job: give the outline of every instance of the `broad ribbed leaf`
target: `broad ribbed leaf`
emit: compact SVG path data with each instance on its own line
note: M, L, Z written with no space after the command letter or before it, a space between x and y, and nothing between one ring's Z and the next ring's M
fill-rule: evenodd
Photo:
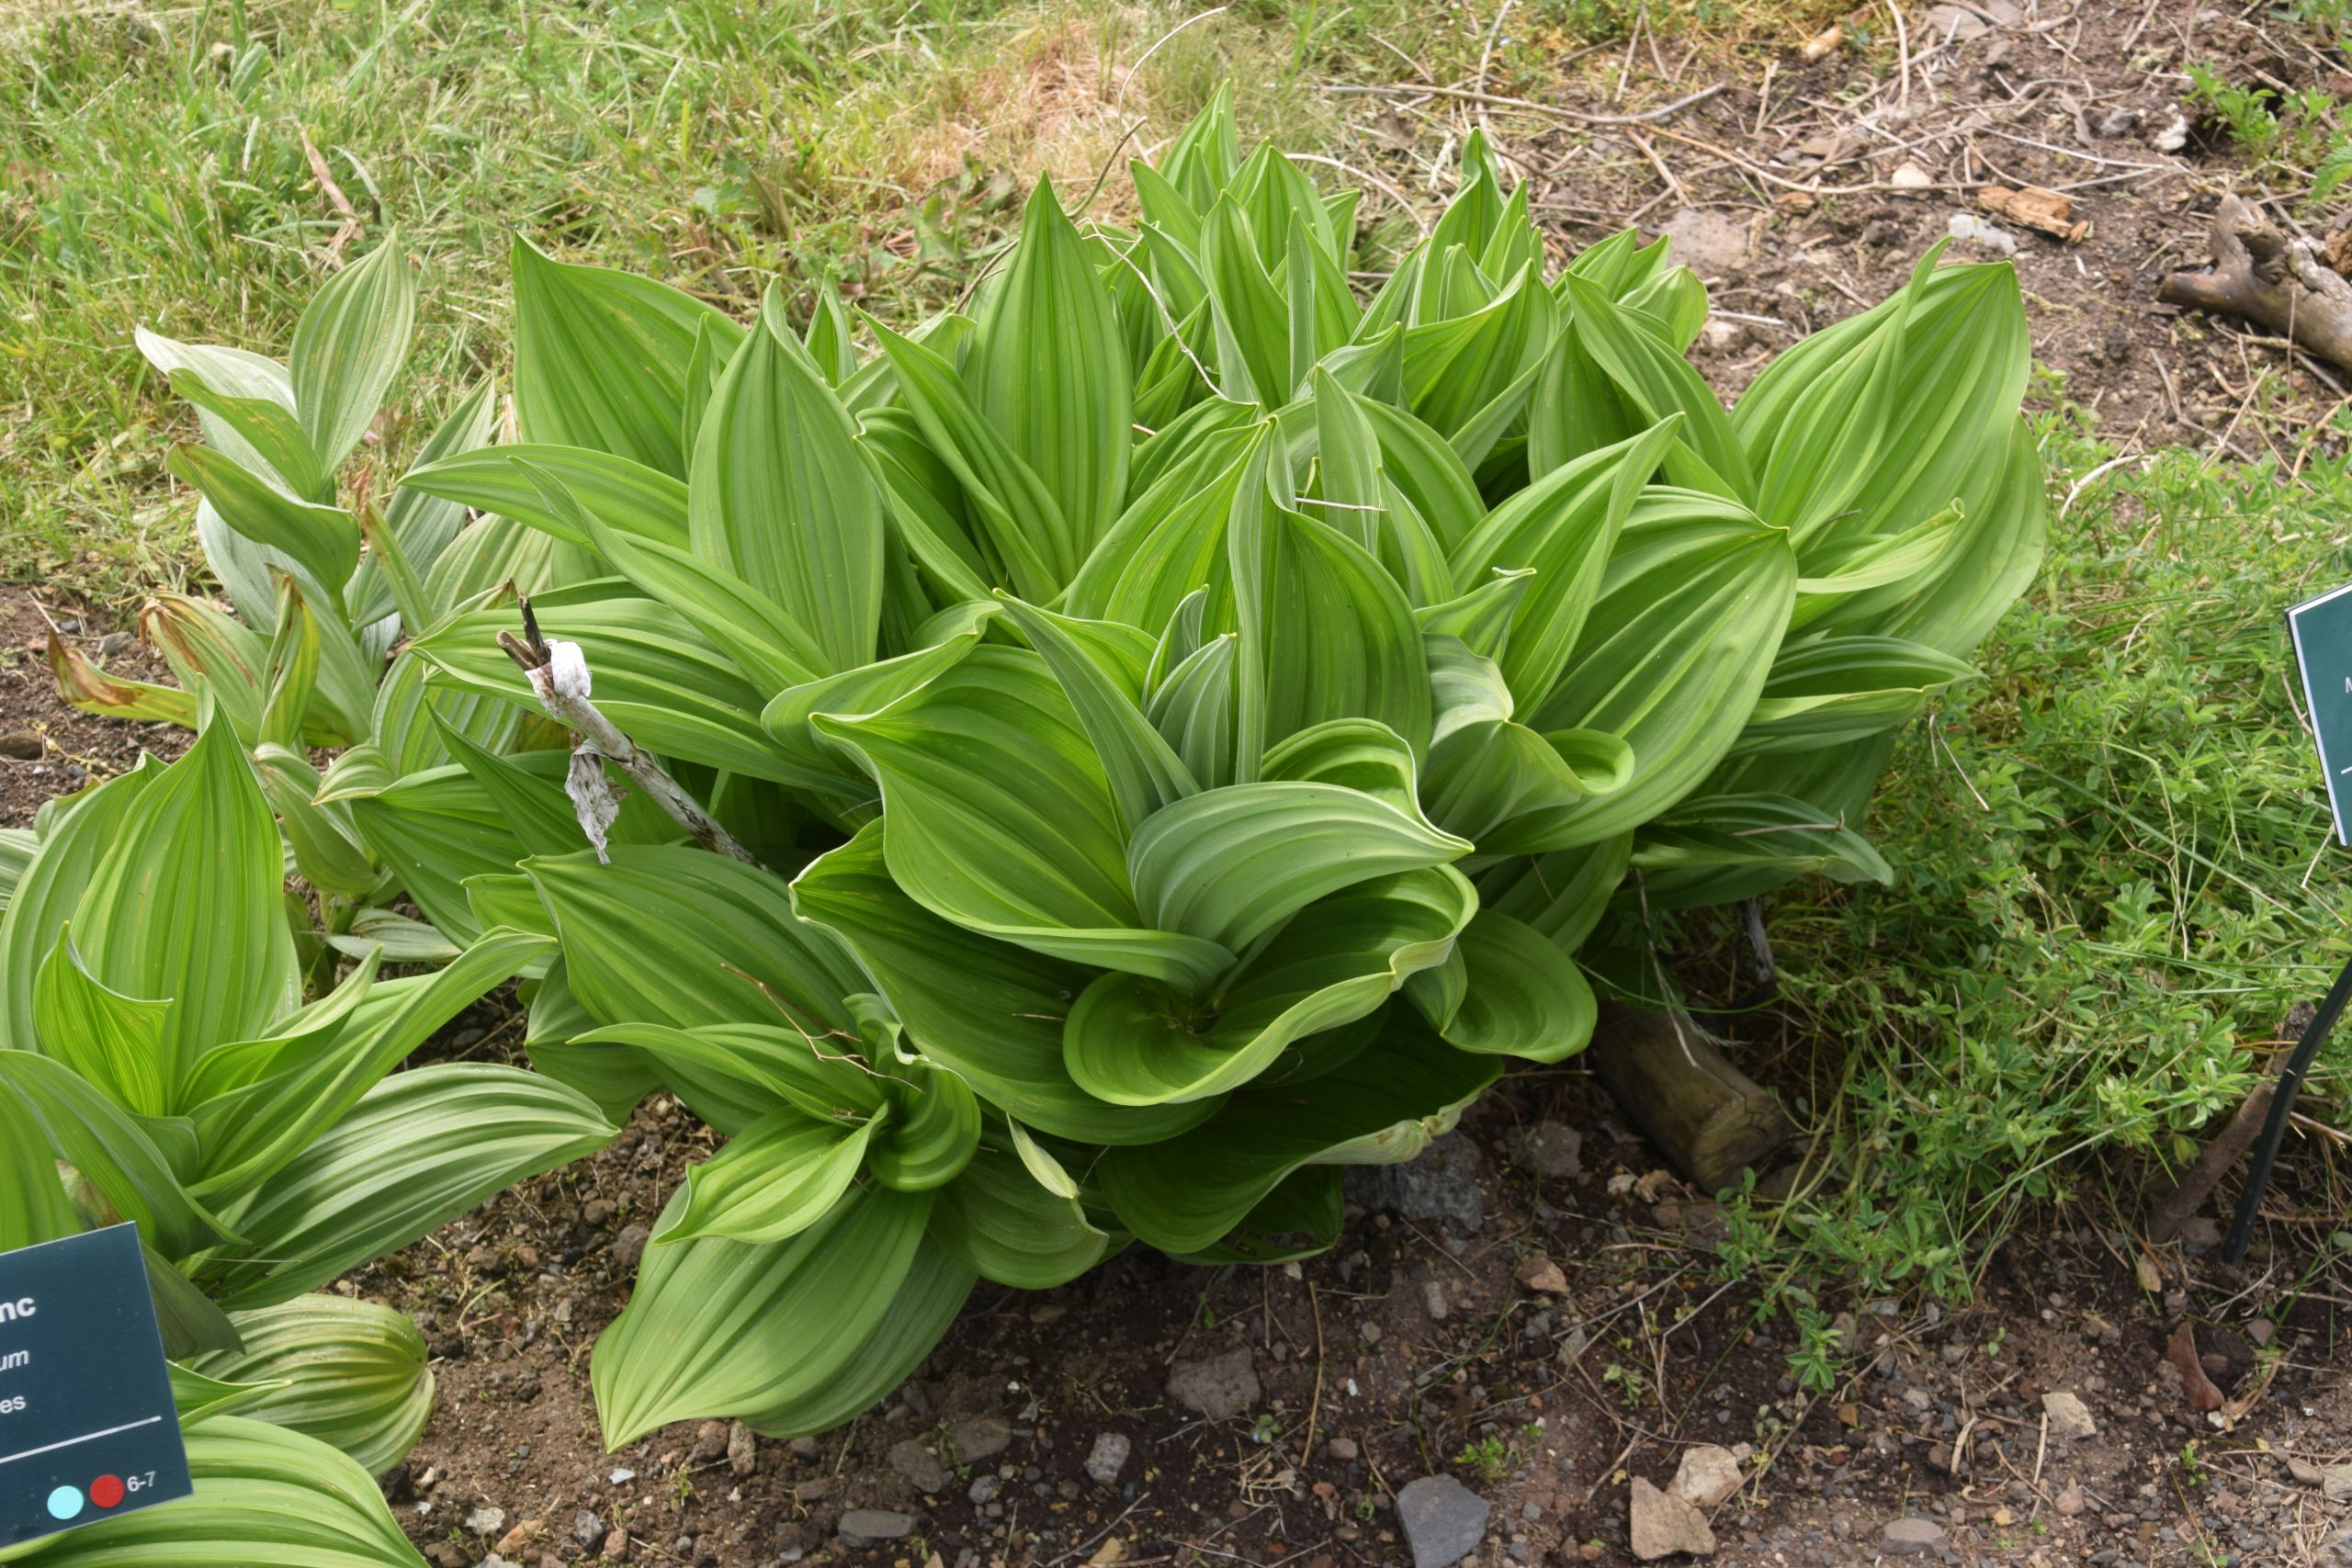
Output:
M281 897L283 864L277 829L253 771L226 725L214 723L135 800L95 870L72 918L74 940L91 978L119 995L172 1002L158 1039L156 1077L174 1085L196 1055L211 1043L256 1036L297 1000L300 977Z
M817 1224L785 1241L757 1245L710 1237L649 1248L628 1307L598 1340L591 1374L607 1447L617 1449L658 1427L686 1418L737 1418L772 1436L801 1432L806 1406L859 1351L861 1342L882 1326L921 1247L933 1199L878 1189L854 1190ZM680 1194L664 1213L665 1227L684 1204Z
M650 279L604 268L559 263L519 236L510 255L514 299L515 412L523 441L583 447L625 457L673 477L685 477L688 455L681 445L682 412L695 344L705 330L730 352L744 330L706 303Z
M1455 944L1464 970L1459 998L1440 1001L1441 987L1414 985L1408 993L1433 1030L1457 1049L1474 1053L1510 1055L1544 1063L1557 1062L1581 1050L1589 1039L1598 1011L1591 989L1572 958L1538 931L1492 908L1480 910Z
M163 765L147 756L135 768L105 784L53 804L59 814L18 874L0 918L0 973L14 976L36 975L49 956L141 795L164 773ZM0 1048L40 1050L34 986L14 983L0 987Z
M57 1161L41 1122L26 1101L14 1093L0 1093L0 1249L12 1250L78 1235L84 1226L65 1190Z
M952 925L915 902L886 871L882 825L876 822L814 863L793 884L794 904L804 918L836 934L890 1001L912 1043L926 1060L962 1077L1004 1112L1042 1132L1091 1144L1148 1143L1181 1132L1215 1111L1214 1102L1147 1109L1114 1107L1086 1093L1072 1079L1064 1062L1063 1015L1091 976L1078 965Z
M168 1506L105 1518L41 1545L32 1560L43 1568L423 1568L425 1561L409 1545L366 1470L327 1445L282 1426L216 1414L187 1427L185 1440L195 1495Z
M1000 594L1010 617L1060 685L1092 745L1104 773L1123 831L1130 835L1159 807L1197 792L1200 787L1182 761L1136 705L1140 684L1115 675L1083 640L1085 625Z
M1035 653L982 646L933 682L878 713L854 718L817 716L817 729L855 749L880 779L886 849L891 876L920 904L956 924L1056 956L1187 984L1200 984L1229 964L1231 954L1212 941L1146 927L1130 887L1125 841L1102 765L1068 701Z
M872 659L880 613L885 526L882 503L870 469L855 451L855 426L798 343L763 322L732 356L712 396L692 457L688 528L694 554L763 594L802 627L827 661L811 675L860 666Z
M174 474L198 490L227 525L243 537L282 553L309 575L310 582L341 610L343 588L357 566L362 535L355 517L342 508L308 502L279 490L220 453L200 446L183 446L173 451L167 465Z
M748 1023L791 1028L810 1041L833 1035L854 1039L854 1021L844 998L865 988L865 981L837 942L794 913L785 882L766 872L691 847L613 846L610 864L587 854L530 860L525 867L553 916L563 943L569 985L588 1015L607 1025L657 1023L689 1029L707 1024ZM685 1063L663 1060L664 1077L697 1113L730 1135L768 1107L743 1115L741 1090L715 1083Z
M1077 998L1065 1027L1065 1053L1073 1078L1096 1097L1114 1104L1147 1105L1192 1101L1236 1089L1270 1070L1295 1042L1369 1015L1412 975L1445 961L1455 939L1476 911L1476 895L1458 873L1442 867L1374 878L1310 905L1212 995L1191 998L1134 976L1101 976Z
M231 1240L232 1231L186 1191L169 1160L139 1121L58 1062L28 1052L0 1051L0 1095L9 1098L43 1130L42 1145L73 1168L119 1216L139 1223L145 1236L172 1258L182 1258Z
M896 375L904 401L936 454L962 485L988 542L1003 563L1014 591L1039 603L1050 602L1075 571L1081 556L1078 536L1041 477L974 404L951 363L928 344L901 336L868 320Z
M1132 383L1124 340L1110 302L1076 229L1064 213L1049 179L1040 179L1028 198L1012 265L992 291L964 371L974 404L1044 484L1069 528L1073 570L1125 505L1132 436L1129 428Z
M1175 1253L1195 1253L1222 1238L1292 1171L1311 1164L1402 1163L1453 1126L1464 1108L1496 1079L1500 1066L1495 1058L1459 1052L1392 1012L1390 1026L1343 1073L1292 1086L1260 1086L1234 1099L1213 1121L1180 1137L1148 1145L1109 1150L1097 1167L1097 1179L1120 1221L1147 1244Z
M423 489L401 488L384 502L383 522L414 571L422 575L429 572L435 561L467 524L465 506ZM476 383L435 431L416 456L419 468L458 459L487 446L495 433L498 410L495 384L486 378ZM422 624L407 627L413 635L425 629Z
M1239 741L1244 779L1253 774L1258 754L1298 731L1334 719L1366 718L1385 724L1419 753L1431 733L1431 699L1420 632L1403 592L1379 561L1340 532L1268 497L1253 507L1247 492L1237 504L1227 539L1238 622ZM1263 718L1253 724L1250 700L1257 692Z
M292 1429L344 1452L369 1475L382 1475L405 1457L423 1433L431 1414L435 1382L424 1337L407 1315L379 1304L332 1294L311 1294L277 1306L236 1314L232 1318L245 1347L242 1352L214 1352L192 1359L187 1370L221 1382L261 1386L254 1397L238 1402L238 1414Z
M1607 569L1601 592L1556 687L1525 722L1539 732L1583 728L1618 737L1633 750L1634 775L1621 789L1573 805L1526 814L1513 827L1516 845L1530 850L1566 848L1603 839L1656 817L1695 786L1728 750L1769 672L1792 603L1796 566L1785 535L1736 505L1659 486L1640 499Z
M216 1270L215 1293L233 1311L279 1304L407 1245L513 1185L602 1148L617 1133L594 1104L574 1091L542 1077L503 1066L469 1063L435 1065L399 1073L374 1087L349 1114L268 1179L236 1215L254 1261L223 1264Z
M816 1224L842 1199L862 1165L871 1136L888 1119L876 1116L853 1127L831 1121L813 1121L795 1107L772 1112L747 1127L712 1158L688 1171L684 1203L667 1211L652 1242L660 1247L703 1237L723 1238L745 1244L774 1244Z
M289 355L288 368L296 408L322 468L331 473L364 436L398 374L408 349L415 311L415 283L396 227L389 230L369 255L338 272L307 306L298 322Z
M190 1190L215 1201L232 1200L298 1156L306 1145L359 1104L402 1060L481 997L535 960L547 957L549 942L535 932L489 931L451 964L427 975L374 983L352 1009L348 1019L324 1036L309 1035L273 1061L267 1075L187 1107L202 1147L201 1177Z
M1653 908L1729 903L1761 893L1799 874L1826 874L1838 882L1892 882L1892 869L1859 833L1811 804L1783 795L1761 794L1695 796L1684 807L1645 826L1635 835L1632 863L1641 875L1644 895Z
M1600 921L1627 870L1633 835L1628 831L1567 850L1510 860L1490 869L1479 878L1487 907L1509 915L1538 931L1564 953L1575 954Z
M1373 877L1446 863L1471 852L1471 844L1441 831L1419 814L1352 788L1315 782L1272 781L1207 791L1163 809L1139 829L1128 852L1137 901L1154 924L1239 953L1319 897Z
M163 1052L163 1039L171 1002L122 996L93 979L74 946L70 927L60 931L57 944L43 962L32 986L36 1024L42 1052L62 1063L123 1109L140 1116L164 1116L172 1111L176 1085L166 1077L170 1060Z
M609 527L635 537L684 549L688 544L688 491L682 479L626 457L581 447L524 444L481 447L420 465L401 477L402 493L416 492L515 520L584 549L594 541L569 520L550 511L541 488L532 481L526 466L552 476L585 508Z
M1734 756L1807 750L1855 741L1899 727L1922 710L1930 695L1975 673L1966 663L1926 646L1893 637L1831 637L1781 650L1734 750Z
M1496 658L1516 704L1531 708L1552 691L1581 632L1623 527L1676 426L1671 419L1616 446L1587 454L1544 475L1489 513L1453 551L1449 561L1457 582L1476 583L1498 572L1532 570L1535 575L1511 592L1516 605Z
M1073 1194L1057 1194L1041 1186L1016 1154L983 1149L965 1170L936 1195L928 1224L933 1239L980 1277L1021 1290L1046 1290L1067 1283L1108 1257L1125 1239L1095 1226Z
M930 647L780 691L763 711L762 721L790 764L803 771L797 786L825 797L824 805L845 818L865 820L879 803L877 789L850 748L822 733L813 721L815 715L852 718L878 712L955 666L977 645L998 609L991 602L965 626Z
M552 474L524 464L528 477L538 486L548 515L561 518L590 539L599 555L639 588L676 612L764 690L808 682L833 661L790 605L713 561L708 554L632 537L609 527L578 502Z
M262 460L255 470L272 476L299 499L313 502L332 501L332 479L294 411L274 395L239 396L214 390L196 368L185 367L170 371L170 386L175 394L232 429Z
M1726 413L1701 376L1681 355L1635 321L1602 290L1569 274L1560 280L1564 297L1573 313L1574 349L1589 354L1638 423L1649 426L1680 414L1675 434L1703 467L1684 471L1670 452L1664 457L1670 478L1691 488L1718 488L1700 481L1711 475L1731 499L1752 502L1758 491L1746 453Z

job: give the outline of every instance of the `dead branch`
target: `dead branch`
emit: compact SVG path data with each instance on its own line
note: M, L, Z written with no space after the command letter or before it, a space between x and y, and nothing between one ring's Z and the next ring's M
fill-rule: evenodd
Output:
M581 779L580 750L610 759L705 848L757 867L761 863L668 773L656 757L639 747L590 701L591 674L577 644L543 639L526 599L522 604L525 637L501 630L498 644L525 673L546 712L577 736L575 763L567 781L585 834L605 859L604 829L611 823L610 806Z
M2290 238L2237 196L2224 195L2211 230L2212 263L2207 269L2169 274L2157 294L2165 303L2241 317L2287 337L2335 365L2352 369L2352 285L2332 269L2319 245L2305 238Z
M2161 1244L2176 1239L2215 1188L2222 1175L2246 1152L2262 1128L2278 1084L2278 1073L2291 1052L2291 1042L2307 1028L2315 1010L2310 1003L2298 1003L2289 1015L2283 1032L2284 1038L2272 1052L2261 1079L2248 1094L2224 1129L2210 1142L2173 1188L2157 1195L2150 1207L2146 1228L2149 1240Z

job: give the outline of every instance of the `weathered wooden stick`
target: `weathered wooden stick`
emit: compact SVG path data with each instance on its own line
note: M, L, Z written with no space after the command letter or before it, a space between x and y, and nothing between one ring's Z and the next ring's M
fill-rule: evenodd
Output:
M2262 1129L2279 1082L2279 1072L2293 1051L2292 1042L2308 1027L2316 1010L2311 1003L2300 1001L2290 1011L2281 1030L2282 1041L2273 1048L2260 1078L2221 1133L2215 1135L2172 1188L2156 1196L2150 1207L2146 1228L2149 1240L2161 1244L2175 1240L2214 1190L2222 1175L2247 1151Z
M1740 1072L1684 1012L1637 1010L1604 1002L1586 1058L1619 1106L1694 1185L1710 1194L1737 1184L1743 1169L1758 1167L1796 1136L1797 1130L1773 1095Z
M2224 195L2211 230L2212 265L2207 269L2172 273L2161 284L2157 298L2165 303L2239 316L2284 335L2339 367L2352 368L2352 284L2328 265L2328 258L2310 239L2290 239L2238 197Z
M638 746L589 700L592 680L577 644L542 639L526 599L522 605L526 636L519 638L503 629L498 635L499 645L525 673L547 713L574 732L580 747L614 761L655 802L705 847L756 867L762 863L667 773L657 759ZM607 803L592 799L576 762L566 781L585 832L604 859L603 829L612 821Z

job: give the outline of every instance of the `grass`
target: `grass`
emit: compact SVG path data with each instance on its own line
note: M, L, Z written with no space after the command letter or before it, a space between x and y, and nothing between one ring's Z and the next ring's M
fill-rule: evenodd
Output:
M1736 1203L1729 1268L1777 1282L1801 1317L1819 1318L1804 1281L1833 1279L1874 1293L1912 1288L1965 1300L1997 1245L2018 1225L2131 1224L2141 1184L2194 1157L2199 1128L2244 1097L2293 1003L2314 1000L2352 948L2352 856L2335 846L2283 627L2286 606L2352 579L2352 551L2339 523L2352 499L2352 462L2306 446L2291 459L2220 466L2176 447L2122 464L2064 404L2041 429L2059 516L2042 581L1979 653L1984 678L1909 734L1872 811L1871 835L1898 871L1891 888L1791 890L1771 922L1787 984L1788 1067L1826 1140L1794 1201ZM2328 1139L2302 1138L2300 1172L2282 1175L2267 1209L2325 1234L2341 1224ZM2301 1103L2319 1121L2344 1126L2352 1041L2327 1050Z

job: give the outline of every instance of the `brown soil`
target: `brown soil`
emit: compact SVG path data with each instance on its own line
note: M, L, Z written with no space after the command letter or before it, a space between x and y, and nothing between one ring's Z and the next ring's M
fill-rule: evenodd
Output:
M144 751L168 761L187 747L187 732L165 724L133 725L78 712L59 701L45 660L46 637L52 627L112 675L174 684L164 660L77 606L49 605L23 589L0 589L0 827L29 827L41 802L74 792L132 767Z
M2346 1560L2322 1472L2352 1457L2352 1403L2336 1314L2344 1292L2301 1256L2224 1268L2201 1222L2181 1247L2148 1248L2115 1213L2019 1237L2001 1249L1978 1304L1957 1314L1902 1302L1834 1302L1855 1369L1819 1396L1791 1380L1788 1325L1756 1322L1751 1290L1722 1280L1720 1213L1672 1180L1574 1066L1519 1076L1466 1119L1484 1219L1476 1227L1356 1204L1338 1248L1295 1269L1188 1269L1137 1249L1057 1292L981 1292L918 1375L882 1408L821 1440L734 1442L725 1424L676 1427L606 1457L586 1385L589 1348L623 1303L647 1224L711 1137L667 1100L643 1108L615 1148L509 1195L344 1286L413 1312L435 1348L440 1403L421 1447L386 1485L403 1526L436 1562L784 1564L1408 1563L1395 1494L1418 1476L1453 1473L1492 1504L1476 1563L1627 1562L1631 1481L1666 1484L1684 1448L1713 1442L1739 1453L1746 1486L1711 1514L1721 1563L1867 1564L1888 1553L1891 1521L1928 1520L1960 1562L2293 1564ZM2175 113L2185 60L2346 91L2341 62L2262 15L2099 0L2047 17L1990 0L1911 13L1907 90L1879 51L1728 68L1728 88L1660 122L1599 129L1495 109L1500 148L1538 180L1539 208L1573 245L1628 220L1672 228L1723 311L1698 356L1727 392L1797 336L1887 295L1957 211L1987 218L2013 234L2038 355L2119 444L2184 442L2252 457L2335 403L2336 379L2237 328L2154 305L2158 276L2199 259L2213 192L2242 174L2202 130L2177 155L2150 143ZM40 761L0 761L0 824L23 824L41 799L183 743L176 731L90 719L57 705L37 652L0 666L0 730L44 737ZM1562 86L1555 107L1591 114L1673 101L1713 79L1630 51L1631 73ZM1212 1421L1170 1402L1171 1367L1246 1348L1261 1393L1241 1416ZM2067 187L2089 231L2067 244L1982 212L1978 182ZM1403 94L1365 105L1374 134L1428 154L1468 125L1475 104ZM1541 1176L1510 1158L1514 1133L1547 1122L1582 1132L1581 1168ZM434 1054L512 1056L520 1020L490 1003L435 1043ZM2243 1406L2199 1415L2165 1348L2182 1322L2194 1322L2201 1371ZM840 1515L864 1506L914 1515L909 1535L866 1549L842 1544ZM24 649L44 626L28 595L0 593L0 649ZM2042 1394L2077 1394L2098 1430L2072 1440L2049 1428ZM1108 1484L1086 1471L1102 1435L1127 1438L1132 1452ZM114 649L108 668L154 677L134 650ZM1883 189L1909 162L1933 188ZM1756 170L1825 192L1804 201Z
M822 1439L729 1448L727 1425L680 1426L606 1457L583 1384L590 1345L620 1303L644 1228L709 1136L667 1100L643 1111L616 1148L503 1201L356 1282L417 1313L435 1348L441 1402L427 1438L393 1484L401 1518L439 1562L471 1568L502 1532L516 1562L593 1561L622 1531L633 1561L759 1568L786 1562L1408 1563L1394 1493L1419 1475L1453 1473L1493 1504L1479 1563L1626 1562L1629 1477L1667 1484L1685 1447L1713 1442L1740 1453L1748 1485L1714 1512L1718 1562L1869 1563L1894 1518L1928 1519L1960 1562L2312 1563L2344 1523L2313 1481L2352 1446L2352 1401L2325 1291L2307 1294L2278 1322L2284 1278L2214 1263L2204 1226L2188 1246L2146 1253L2154 1290L2133 1282L2142 1245L2112 1222L2020 1241L2005 1249L1981 1304L1962 1314L1876 1301L1840 1319L1857 1370L1819 1398L1788 1378L1786 1325L1756 1326L1749 1291L1724 1283L1710 1252L1723 1216L1665 1174L1581 1072L1531 1072L1475 1109L1462 1132L1483 1198L1478 1226L1354 1209L1339 1247L1297 1269L1190 1269L1139 1250L1051 1293L982 1292L915 1379L883 1408ZM1170 1400L1171 1367L1246 1348L1262 1393L1242 1415L1210 1421ZM2229 1393L2260 1394L2228 1430L2194 1411L2165 1349L2175 1322L2194 1312L2205 1371ZM1536 1122L1587 1129L1580 1171L1543 1177L1510 1154ZM902 1510L916 1519L906 1538L857 1551L836 1533L848 1508ZM2045 1427L2043 1393L2079 1395L2099 1430L2072 1441ZM1104 1433L1128 1438L1133 1454L1109 1485L1085 1469ZM974 1437L992 1419L1007 1446L974 1460ZM484 1506L503 1511L493 1531L469 1535L463 1521ZM2255 1369L2259 1343L2284 1351L2268 1380Z

